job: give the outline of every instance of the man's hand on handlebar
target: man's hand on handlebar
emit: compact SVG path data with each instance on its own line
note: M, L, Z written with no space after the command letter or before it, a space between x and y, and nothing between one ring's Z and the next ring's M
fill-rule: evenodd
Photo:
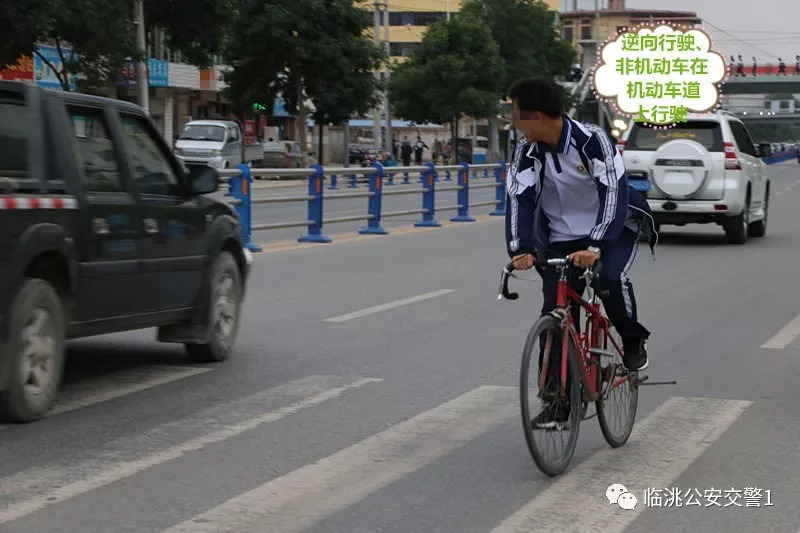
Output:
M522 254L513 257L512 262L512 266L517 270L528 270L533 267L535 263L534 258L532 254Z
M571 253L568 257L572 262L578 266L588 269L592 268L597 260L599 259L599 255L593 252L586 250Z

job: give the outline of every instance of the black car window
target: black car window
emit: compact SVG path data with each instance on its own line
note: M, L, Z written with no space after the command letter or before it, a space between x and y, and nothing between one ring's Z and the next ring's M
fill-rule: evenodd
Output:
M0 91L0 177L19 178L27 177L29 172L29 141L31 137L31 129L33 122L21 93L9 91Z
M720 123L715 121L702 121L694 120L689 122L677 123L674 127L667 129L656 129L638 123L634 123L625 148L626 151L636 150L643 151L656 151L662 144L675 139L689 139L697 142L713 153L725 151L722 136L722 129Z
M96 192L118 192L123 190L119 161L119 155L109 133L109 129L102 109L70 105L68 109L74 134L78 144L79 154L84 172L84 186L87 191Z
M164 153L161 146L154 137L155 133L143 117L123 114L121 118L126 148L132 160L134 187L138 193L143 194L170 196L179 196L181 192L181 185L178 177L168 158Z

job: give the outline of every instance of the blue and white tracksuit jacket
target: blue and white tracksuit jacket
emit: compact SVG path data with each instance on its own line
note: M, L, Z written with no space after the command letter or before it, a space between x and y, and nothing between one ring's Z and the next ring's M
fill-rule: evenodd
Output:
M524 137L517 142L512 162L506 174L506 233L507 249L510 257L525 253L533 253L539 263L544 260L552 242L570 238L587 240L587 244L599 247L604 255L613 250L626 226L639 234L644 233L653 254L658 239L651 210L644 196L628 184L628 178L621 156L605 131L593 124L579 123L564 115L564 126L559 144L554 151L542 143L527 143ZM556 208L557 218L549 217L544 210L553 213L553 205L543 208L541 200L544 180L552 180L549 185L553 191L553 183L558 182L558 193L548 192L550 199L559 196Z

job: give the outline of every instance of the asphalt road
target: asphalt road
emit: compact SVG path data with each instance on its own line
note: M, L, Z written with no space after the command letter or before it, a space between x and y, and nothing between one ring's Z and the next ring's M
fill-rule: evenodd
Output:
M0 533L180 532L453 533L590 531L619 532L797 532L800 524L797 496L800 462L797 377L800 373L800 303L795 266L800 252L800 166L773 166L773 195L767 237L739 246L725 244L721 229L709 226L665 228L655 260L642 248L631 272L642 320L652 330L650 379L678 381L676 386L642 387L636 429L626 446L612 450L603 440L595 418L582 423L573 466L559 479L546 478L536 468L526 448L518 412L519 357L526 334L540 307L539 283L515 282L522 298L514 303L496 301L500 269L506 261L501 218L401 234L284 250L257 256L235 358L218 365L187 364L180 347L155 344L150 330L72 342L64 391L54 414L34 424L0 427ZM612 483L622 483L639 501L632 511L608 503L605 492ZM646 489L660 489L660 500L644 498ZM680 505L670 501L669 489L679 491Z

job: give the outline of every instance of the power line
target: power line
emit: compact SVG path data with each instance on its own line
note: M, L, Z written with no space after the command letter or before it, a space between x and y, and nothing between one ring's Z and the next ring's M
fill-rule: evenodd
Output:
M766 54L771 57L775 55L774 53L765 50L748 42L717 26L708 20L704 18L703 23L711 26L721 32L732 37L737 41L739 41L761 52Z

